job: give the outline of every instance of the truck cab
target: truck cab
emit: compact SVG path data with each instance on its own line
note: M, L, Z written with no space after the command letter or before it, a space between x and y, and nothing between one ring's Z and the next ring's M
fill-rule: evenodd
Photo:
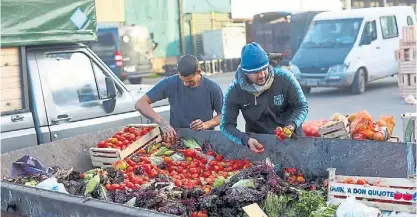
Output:
M26 46L2 48L1 69L2 94L1 121L1 153L50 142L86 133L99 131L104 129L138 123L150 123L135 110L135 102L153 86L151 85L136 85L134 89L129 89L110 69L100 58L85 45L81 44L58 44L52 45ZM167 101L163 101L153 104L155 110L165 118L169 118L169 106Z

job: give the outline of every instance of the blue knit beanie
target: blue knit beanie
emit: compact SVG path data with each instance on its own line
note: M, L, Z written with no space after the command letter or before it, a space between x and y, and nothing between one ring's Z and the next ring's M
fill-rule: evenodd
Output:
M257 43L256 42L252 42L252 43L246 45L242 48L241 55L241 66L242 70L246 73L256 73L260 71L265 69L269 64L269 60L267 55L263 48Z

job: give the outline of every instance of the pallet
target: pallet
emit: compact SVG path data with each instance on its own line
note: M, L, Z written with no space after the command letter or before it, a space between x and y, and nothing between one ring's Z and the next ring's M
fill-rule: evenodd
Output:
M344 139L348 139L350 138L349 131L348 121L347 119L344 121L338 121L328 125L323 126L318 129L320 135L324 138L331 138Z
M156 126L153 130L149 132L138 140L129 145L126 149L122 150L111 148L96 148L94 147L89 149L91 159L93 167L111 167L114 162L124 159L132 154L136 151L143 147L147 146L149 144L155 144L162 141L161 133L160 129L157 125L151 124L132 124L127 127L139 127L137 128L148 126Z
M380 209L382 211L390 211L401 212L416 213L416 181L415 177L403 178L392 178L370 177L346 176L336 175L336 168L330 168L326 170L329 172L328 202L334 205L338 205L342 202L346 201L346 196L353 196L355 199L368 206ZM356 184L357 179L363 179L372 184L379 182L378 186L368 186ZM393 194L410 195L411 193L411 200L405 200L401 195L401 199L395 199ZM352 179L355 184L342 183L348 179Z

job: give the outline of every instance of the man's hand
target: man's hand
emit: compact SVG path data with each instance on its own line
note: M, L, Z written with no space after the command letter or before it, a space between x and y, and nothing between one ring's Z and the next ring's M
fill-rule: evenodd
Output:
M250 148L252 152L259 154L262 154L264 152L264 148L262 144L259 143L256 139L250 138L248 141L249 148Z
M192 123L191 121L190 127L191 129L200 131L201 130L205 130L207 129L206 125L202 120L198 119L196 121L195 119Z
M163 141L173 144L176 142L176 132L174 128L164 119L161 118L161 120L159 124L162 132L163 134Z

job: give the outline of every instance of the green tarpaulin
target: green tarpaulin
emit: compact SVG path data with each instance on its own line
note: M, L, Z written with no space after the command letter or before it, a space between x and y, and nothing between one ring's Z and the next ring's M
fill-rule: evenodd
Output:
M97 28L96 17L95 0L1 0L1 47L62 43L79 42L97 40Z

